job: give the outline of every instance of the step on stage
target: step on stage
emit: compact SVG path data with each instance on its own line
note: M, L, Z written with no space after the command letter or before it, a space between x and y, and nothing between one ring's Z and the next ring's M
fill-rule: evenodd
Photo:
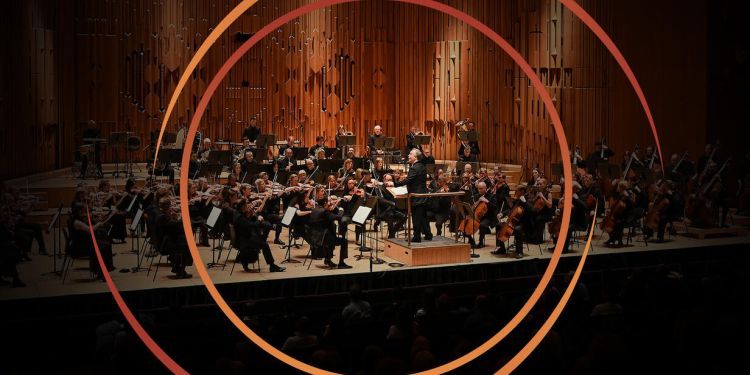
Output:
M421 243L413 243L409 244L405 239L390 239L385 241L385 256L392 259L409 266L418 266L448 264L469 263L471 249L469 243L458 242L454 239L440 236L435 236L432 240L428 241L423 239Z

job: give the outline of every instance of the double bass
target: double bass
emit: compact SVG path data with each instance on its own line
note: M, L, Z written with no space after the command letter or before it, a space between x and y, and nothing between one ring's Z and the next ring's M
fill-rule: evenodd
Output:
M721 188L721 175L731 160L727 159L721 167L705 185L699 185L698 191L690 196L685 205L685 217L689 219L692 225L696 227L707 228L715 227L716 222L716 215L714 215L714 211L711 207L711 201L715 198L715 194L719 192ZM703 174L709 170L707 166Z

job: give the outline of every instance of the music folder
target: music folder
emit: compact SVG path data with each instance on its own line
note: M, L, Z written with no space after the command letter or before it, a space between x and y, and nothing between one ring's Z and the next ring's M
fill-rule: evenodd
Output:
M288 227L290 226L295 215L297 210L297 208L293 207L288 207L285 212L282 218L281 223L284 227Z
M130 229L132 231L136 231L140 222L141 219L144 212L142 209L138 209L132 221Z
M433 138L429 135L415 135L413 144L418 145L423 145L430 144L431 142L431 138Z
M352 222L359 225L364 225L367 219L372 211L372 208L365 205L363 205L358 207L352 218Z
M391 187L385 188L395 197L404 197L408 194L408 190L406 186L402 186L398 187Z

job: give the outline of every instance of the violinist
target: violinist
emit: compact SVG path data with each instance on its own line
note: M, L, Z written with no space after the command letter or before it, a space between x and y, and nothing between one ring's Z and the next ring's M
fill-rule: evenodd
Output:
M237 180L237 176L236 178L234 173L233 175L233 173L228 176L226 185L224 186L235 191L238 191L240 186Z
M459 159L460 162L478 162L477 155L473 153L471 147L462 147L461 152Z
M343 210L343 212L338 229L339 231L339 235L346 238L348 226L352 222L352 218L360 200L365 198L363 189L358 188L358 182L352 178L348 178L345 183L344 194L339 205ZM356 226L356 239L358 243L359 241L361 233L361 226Z
M393 176L387 173L383 178L383 184L379 185L377 193L379 196L377 210L378 211L375 224L377 226L381 221L385 221L388 226L388 238L395 238L395 234L399 231L402 230L406 222L406 215L396 207L396 198L385 188L385 184L393 182Z
M311 209L309 214L308 227L305 232L308 236L307 241L312 248L311 250L314 258L325 258L324 263L331 268L347 269L352 268L343 261L348 257L348 242L345 237L336 236L334 224L337 221L341 222L342 216L334 211L340 202L340 199L333 195L328 198L324 198L322 206ZM340 246L339 260L337 264L332 263L333 251L336 246Z
M484 182L487 186L488 190L492 190L493 185L487 172L486 168L480 168L477 174L476 179L474 182L475 186L480 182Z
M340 141L340 136L353 135L351 132L347 132L343 124L340 124L338 127L335 139L335 144L336 148L341 148Z
M442 230L445 222L449 221L451 217L451 205L452 199L449 197L434 197L430 199L430 205L428 209L428 218L435 221L437 236L442 236ZM443 175L435 178L435 186L431 189L430 193L438 193L453 192L457 190L457 186L451 184L449 178Z
M315 161L311 158L307 158L309 159L305 159L305 164L304 169L300 170L305 172L307 176L312 176L315 172L317 167ZM301 179L300 181L305 181Z
M109 237L113 243L118 244L125 243L125 238L127 237L126 218L125 212L120 212L116 206L119 200L119 194L113 192L111 185L107 180L100 180L98 187L97 198L93 200L92 205L97 206L100 208L107 207L112 211L116 211L113 216L108 220L112 227L109 233Z
M317 149L315 153L315 158L316 166L320 160L324 160L327 159L325 151L325 149Z
M345 179L349 177L355 178L354 177L356 172L353 167L353 163L352 159L346 159L343 164L343 167L339 169L338 174L338 182L341 183L345 183Z
M465 164L464 167L463 173L468 175L471 180L473 180L475 177L473 169L472 164Z
M499 171L496 171L495 183L492 188L499 210L507 211L510 210L510 205L508 199L510 196L510 189L507 183L507 177ZM497 212L500 214L504 214L506 212Z
M263 216L272 226L275 231L275 238L273 242L275 244L282 245L286 244L280 239L282 229L281 222L281 217L279 214L279 197L274 195L267 185L265 181L261 179L257 179L255 183L257 191L259 195L268 195L261 211L257 213ZM269 227L265 233L264 238L267 238L271 228Z
M331 174L327 177L326 189L331 190L338 190L339 188L339 184L338 180L335 175Z
M325 153L325 137L321 135L320 135L316 137L316 144L310 147L307 153L311 156L315 156L318 150L322 148Z
M375 157L373 172L373 177L377 180L383 182L383 179L386 174L392 173L392 171L388 169L385 168L384 158L378 157L376 159Z
M279 156L282 157L286 155L286 150L288 149L292 151L294 151L292 149L295 145L295 137L290 135L287 139L287 143L279 147Z
M69 250L74 257L88 256L90 269L99 279L103 279L103 273L97 258L91 234L91 229L95 232L99 232L96 237L98 242L97 244L105 265L110 272L116 269L113 264L112 248L109 242L105 238L100 231L107 224L106 220L94 224L92 219L93 228L89 227L86 206L80 203L76 203L72 206L69 224L70 241L71 246Z
M189 213L192 224L200 228L200 233L199 246L209 246L208 239L208 228L205 223L206 218L202 215L209 203L208 199L212 197L211 195L198 194L197 186L195 182L189 180L188 185Z
M239 162L235 162L237 163L232 164L232 167L230 175L234 176L235 180L239 182L240 180L241 182L243 175L242 166Z
M647 146L645 156L643 161L645 162L648 167L653 168L654 165L660 165L661 161L658 154L653 146Z
M172 209L172 200L168 197L163 197L158 202L159 209L156 213L155 221L158 243L161 245L160 252L167 255L169 261L172 266L172 272L175 273L177 278L183 279L193 277L184 269L194 263L190 254L182 224L179 218L179 213Z
M250 271L248 264L256 261L260 252L262 252L264 258L269 267L269 272L283 272L285 268L276 265L269 246L266 241L267 234L270 229L271 224L266 221L263 216L258 213L258 209L263 209L263 200L252 202L242 200L238 205L238 212L240 213L235 219L235 231L237 239L238 254L237 259L242 265L246 272Z
M353 159L357 157L356 156L355 151L353 147L349 147L347 150L345 157L345 158L354 160Z

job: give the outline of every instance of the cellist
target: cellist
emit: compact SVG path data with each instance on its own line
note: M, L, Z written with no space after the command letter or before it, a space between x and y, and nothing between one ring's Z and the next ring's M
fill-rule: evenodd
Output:
M489 191L485 182L479 182L476 186L476 192L473 198L475 202L473 208L476 218L480 222L479 229L479 240L477 245L475 246L473 237L469 237L469 243L476 248L483 248L485 245L484 241L485 235L491 233L491 229L497 225L497 212L498 208L497 203L496 196Z
M617 203L612 204L608 214L602 222L603 229L609 233L609 238L604 244L610 247L619 247L623 246L622 237L626 220L634 204L634 197L629 188L629 183L622 179L617 185L616 189L613 193L612 201Z

